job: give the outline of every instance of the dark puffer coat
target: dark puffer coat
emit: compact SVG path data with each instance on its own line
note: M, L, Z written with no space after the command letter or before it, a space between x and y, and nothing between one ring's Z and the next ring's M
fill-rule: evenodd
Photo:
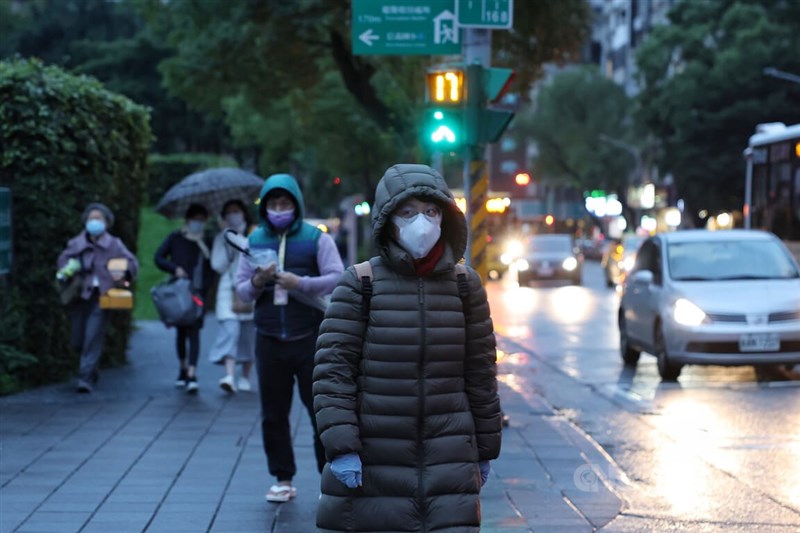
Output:
M466 318L458 292L454 264L465 253L466 222L441 176L425 165L396 165L388 170L378 185L373 216L373 234L380 256L372 258L373 290L369 323L362 321L362 288L352 267L346 270L335 290L318 338L313 390L316 420L328 461L342 454L359 453L363 466L363 486L350 490L333 476L329 462L323 470L317 524L320 531L383 532L478 532L480 525L480 461L495 459L500 454L501 416L497 391L495 340L485 291L475 270L469 269L471 314ZM446 250L431 275L417 277L410 256L389 236L390 214L404 200L412 196L432 200L444 207L442 230Z

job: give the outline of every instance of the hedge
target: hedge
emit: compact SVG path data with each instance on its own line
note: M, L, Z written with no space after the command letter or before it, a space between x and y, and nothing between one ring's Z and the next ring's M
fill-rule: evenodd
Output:
M149 181L147 189L148 204L156 205L165 192L173 185L185 177L195 172L209 168L226 167L238 167L236 160L229 156L204 153L178 153L165 155L159 154L153 154L148 157L148 165Z
M152 139L149 124L149 111L120 95L108 92L96 79L72 75L55 66L46 66L37 60L14 60L0 61L0 185L11 188L13 211L14 261L6 294L0 294L0 302L7 302L0 321L0 395L22 387L60 380L77 370L78 355L68 349L68 319L54 289L55 261L68 240L82 230L80 214L89 202L102 201L115 212L116 221L111 230L136 254L139 213L147 182L147 152ZM130 312L114 312L109 324L104 361L113 365L123 364L132 325Z

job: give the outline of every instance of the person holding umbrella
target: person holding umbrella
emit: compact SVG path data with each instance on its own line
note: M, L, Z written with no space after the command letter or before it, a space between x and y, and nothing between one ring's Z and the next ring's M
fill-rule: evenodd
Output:
M185 226L169 234L156 251L155 262L158 268L176 277L187 277L191 279L199 295L204 299L213 281L213 272L209 264L210 255L209 244L206 240L204 231L208 216L207 208L199 204L190 204L185 213ZM176 327L176 345L179 364L179 374L175 385L184 388L189 393L195 394L198 389L196 370L200 348L200 330L203 324L202 315L193 325Z
M278 256L277 263L255 266L248 260L240 261L236 276L237 292L244 301L255 301L256 345L256 361L262 411L262 437L270 474L278 480L266 493L266 501L279 503L288 501L296 495L292 480L296 473L289 417L295 380L297 381L300 397L309 414L314 430L314 445L318 471L325 465L324 450L317 434L312 402L312 378L316 339L324 312L312 304L315 297L330 293L343 271L343 265L333 238L316 227L303 221L304 209L302 193L294 176L276 173L268 178L261 189L259 209L260 225L248 238L249 253L254 256L270 250Z

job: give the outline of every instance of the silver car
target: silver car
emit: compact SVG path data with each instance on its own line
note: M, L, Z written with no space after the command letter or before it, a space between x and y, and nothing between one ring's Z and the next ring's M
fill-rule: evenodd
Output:
M633 271L624 285L618 317L621 356L626 364L636 364L642 350L657 356L659 374L663 380L676 380L684 364L739 365L774 364L800 364L800 268L784 244L771 233L741 230L723 231L690 230L655 235L644 242L639 250Z
M532 280L568 279L574 284L581 285L583 260L582 256L576 249L571 235L565 234L538 234L530 237L524 247L521 258L515 262L515 267L518 273L518 281L520 286L525 286Z

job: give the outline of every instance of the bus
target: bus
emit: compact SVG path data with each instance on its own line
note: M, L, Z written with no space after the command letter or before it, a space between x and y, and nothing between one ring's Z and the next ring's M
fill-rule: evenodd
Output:
M746 229L753 228L763 229L772 232L784 240L800 241L800 124L788 126L782 123L758 124L755 134L751 136L745 154L747 163L745 189L744 216L744 225Z

